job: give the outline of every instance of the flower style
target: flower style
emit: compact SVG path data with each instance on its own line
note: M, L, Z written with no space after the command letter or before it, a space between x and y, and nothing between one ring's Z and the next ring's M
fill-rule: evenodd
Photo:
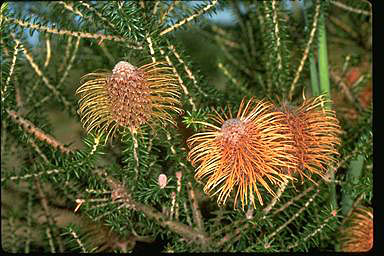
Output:
M225 204L233 189L237 187L234 205L236 209L239 196L243 207L248 204L248 198L255 208L254 191L259 201L263 206L263 199L257 186L261 184L271 195L276 196L267 181L271 184L280 186L292 177L281 172L281 168L294 168L295 159L289 152L293 150L293 142L289 133L289 127L283 122L284 114L273 110L273 104L265 101L256 101L252 98L246 105L244 98L241 103L235 119L229 111L229 116L224 113L224 118L218 113L212 116L212 121L217 125L206 122L200 122L206 126L207 131L193 135L187 140L190 150L188 157L193 165L199 165L196 170L195 177L198 180L208 177L204 190L208 195L211 191L216 190L212 195L218 194L218 204Z
M125 61L121 61L116 64L111 73L107 72L101 73L91 73L84 76L85 82L77 89L76 93L80 96L78 113L80 114L83 127L89 132L94 131L99 134L104 133L107 135L105 141L114 136L119 127L127 127L131 133L137 132L142 124L147 124L151 126L153 122L158 121L162 123L169 122L175 124L168 110L174 111L180 114L182 111L178 107L180 94L177 79L173 74L170 67L164 62L155 62L144 65L138 68Z
M285 115L284 124L289 125L289 130L294 142L294 147L292 153L296 158L295 168L286 168L289 175L296 173L300 175L303 181L303 175L310 180L314 181L303 171L307 170L311 173L317 174L324 178L329 166L335 165L338 160L334 157L338 155L337 147L341 142L339 137L341 130L334 111L324 108L327 101L324 95L310 99L306 99L299 107L292 107L285 103L282 105L281 110Z
M373 212L372 208L361 207L356 209L348 219L344 226L341 230L340 247L341 251L346 252L363 252L368 251L372 248L373 244Z

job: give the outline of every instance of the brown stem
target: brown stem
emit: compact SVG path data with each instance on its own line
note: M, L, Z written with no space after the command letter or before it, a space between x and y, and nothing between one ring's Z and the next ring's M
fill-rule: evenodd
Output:
M58 149L63 153L69 153L72 151L71 150L65 147L64 146L64 145L59 142L54 138L38 128L32 123L29 121L21 117L17 112L10 110L6 109L6 111L10 116L14 122L18 124L27 132L33 135L39 140L44 142L50 145L56 149Z
M335 71L331 69L330 72L330 77L334 82L340 86L347 99L360 111L361 109L360 105L357 102L357 100L351 92L346 84L342 81L342 77L339 76Z
M121 196L125 201L126 205L130 208L134 210L143 212L147 217L155 221L161 226L170 230L180 235L184 238L188 240L192 241L200 245L204 248L207 248L210 241L210 238L203 232L199 231L179 222L168 220L166 216L154 208L150 206L137 202L133 200L129 191L125 188L123 186L120 182L114 179L104 172L99 170L97 173L99 176L106 180L106 181L112 190L119 189L123 188Z
M198 203L196 199L194 189L193 191L192 183L190 182L188 182L188 192L189 198L192 204L192 209L193 217L198 229L203 232L204 230L203 222L201 212Z
M50 228L54 229L52 230L57 240L59 246L59 250L60 252L64 252L64 246L62 241L60 235L55 227L56 224L54 219L51 214L49 208L48 200L43 191L41 185L40 181L38 177L36 177L35 180L35 186L40 198L40 202L44 210L47 220L49 224Z

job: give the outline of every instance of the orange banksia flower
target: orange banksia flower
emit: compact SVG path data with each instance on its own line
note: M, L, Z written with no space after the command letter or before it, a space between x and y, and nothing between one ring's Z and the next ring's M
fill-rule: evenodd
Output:
M285 114L284 123L290 127L289 131L294 142L294 150L290 152L295 156L295 168L286 168L289 175L296 173L300 175L303 181L303 176L311 180L310 176L303 171L308 170L310 174L314 173L324 177L329 167L337 163L337 159L334 157L338 155L337 147L341 142L339 137L341 130L334 111L325 108L324 105L328 103L323 95L315 98L304 100L300 107L292 107L285 103L280 109Z
M372 208L361 207L354 210L351 216L349 216L344 226L341 230L340 247L341 251L346 252L363 252L368 251L372 248L373 244L373 212Z
M282 112L273 111L273 104L263 101L256 102L253 98L247 104L243 98L238 111L237 115L234 119L230 112L222 117L218 112L210 118L214 123L200 122L206 126L207 131L196 134L189 138L187 142L191 150L188 157L193 165L198 165L194 177L198 180L208 177L204 190L207 194L214 191L213 195L218 194L218 204L225 204L233 189L237 188L234 204L236 209L239 196L243 207L248 204L248 198L255 207L254 196L255 192L259 202L263 206L263 199L257 186L262 185L271 195L276 196L269 184L280 186L291 177L283 173L279 170L284 167L293 168L295 161L289 151L293 151L289 127L283 123L284 116Z
M118 128L123 127L127 127L132 133L137 131L144 124L151 124L156 121L174 123L169 110L181 113L179 98L180 94L177 79L171 71L172 69L164 62L156 62L144 65L138 68L125 61L121 61L115 65L111 73L107 72L101 73L91 73L84 76L85 82L77 89L76 93L80 96L78 113L80 114L82 123L87 132L94 131L99 134L102 133L106 134L106 142L109 137L113 137Z

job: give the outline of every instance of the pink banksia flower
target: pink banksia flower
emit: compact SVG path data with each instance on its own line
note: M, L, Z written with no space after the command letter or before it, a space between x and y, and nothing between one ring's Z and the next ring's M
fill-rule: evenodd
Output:
M195 172L195 179L200 180L207 179L204 189L206 193L214 195L218 194L218 204L224 204L235 188L234 208L236 208L239 197L243 209L250 201L256 209L254 192L257 196L259 203L263 206L263 200L258 186L263 186L272 196L276 196L271 184L279 187L285 182L292 178L281 171L283 167L293 168L294 157L288 152L293 151L291 137L288 132L289 128L283 121L284 116L282 112L273 110L273 104L265 101L255 101L253 98L246 103L242 100L236 117L232 117L231 111L227 114L223 112L223 116L216 112L211 118L211 122L200 122L206 126L206 131L196 134L189 138L187 142L190 148L188 157L193 166L198 166Z
M151 126L158 121L163 124L167 122L175 124L170 111L181 113L179 97L180 93L178 81L174 74L170 71L173 69L164 62L155 62L144 65L138 68L125 61L121 61L115 65L112 72L93 73L87 74L82 78L83 84L77 89L76 93L80 96L78 113L80 114L82 123L87 132L95 131L98 134L106 134L106 142L109 137L113 137L117 130L121 127L129 129L131 133L138 131L142 125L147 124Z
M324 95L313 98L304 100L302 104L298 107L291 106L287 103L283 103L280 109L284 114L284 122L289 128L288 133L290 133L294 142L294 146L290 152L295 156L294 168L286 168L289 175L293 175L298 174L303 181L305 177L312 181L310 174L317 174L324 178L329 168L337 164L337 158L338 153L337 148L341 142L340 138L341 130L339 123L333 110L324 107L328 102Z
M372 248L373 244L373 212L372 208L361 207L356 209L355 209L349 217L347 217L347 220L341 229L340 244L340 250L344 252L364 252L368 251Z

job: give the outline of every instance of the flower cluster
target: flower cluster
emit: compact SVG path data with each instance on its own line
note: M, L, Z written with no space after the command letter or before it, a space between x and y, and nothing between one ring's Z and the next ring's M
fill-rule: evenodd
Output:
M121 61L113 68L112 73L92 73L88 74L83 77L84 83L77 89L76 93L80 96L78 113L80 114L82 123L87 132L94 131L99 134L102 133L106 134L106 141L115 134L116 130L120 127L126 127L132 132L136 132L144 124L150 125L157 120L163 123L168 122L174 123L169 110L181 113L179 98L180 94L177 79L165 62L155 62L144 65L138 68L125 61Z
M335 156L338 155L336 148L341 142L339 136L341 131L334 111L323 107L328 102L322 94L321 96L306 100L298 107L289 106L287 103L283 103L280 109L284 114L284 123L288 125L290 135L294 142L293 151L289 152L295 156L294 168L287 167L286 170L290 175L296 173L300 175L303 181L303 175L311 181L311 177L305 174L304 170L308 170L310 174L314 173L324 177L329 167L336 164L336 160Z
M347 218L347 222L346 222L341 230L340 247L341 251L346 252L364 252L368 251L372 248L373 244L373 212L372 208L361 207L354 210L351 215Z
M324 178L329 166L336 164L337 147L340 143L339 137L341 130L334 112L324 107L327 101L323 95L316 98L305 100L298 108L285 103L279 107L268 101L257 101L253 98L248 101L242 100L237 114L234 118L231 112L211 115L212 122L203 122L207 130L194 135L187 140L190 150L188 157L193 165L198 165L195 174L197 180L207 179L204 189L207 194L218 195L218 204L225 204L235 188L234 208L240 199L242 208L250 202L256 208L255 193L260 204L264 205L260 185L273 196L275 187L280 187L288 181L296 180L297 176L311 180L311 174L317 174ZM107 139L113 137L119 128L128 128L131 133L136 133L145 123L152 127L155 122L166 123L175 123L169 111L180 113L180 94L178 81L171 68L164 62L154 62L138 68L125 61L121 61L113 68L112 73L93 73L83 76L85 82L76 90L80 97L78 112L84 127L88 132L94 131L98 134L105 134Z
M324 177L329 166L337 162L334 156L338 154L336 148L340 143L339 135L341 131L334 112L323 107L326 101L323 95L313 99L305 100L300 107L294 107L284 104L280 108L269 102L250 100L246 103L244 98L234 119L231 113L221 115L217 112L212 117L212 122L203 122L206 126L206 131L194 135L187 140L190 150L188 157L193 165L198 165L195 175L197 180L207 179L204 189L206 193L214 195L218 194L218 204L225 204L233 189L237 188L234 201L235 208L240 197L242 208L248 204L248 198L255 208L254 193L256 193L259 203L263 206L263 200L258 186L262 185L271 195L276 196L270 185L281 187L286 181L295 179L296 174L310 178L310 174L314 173Z

